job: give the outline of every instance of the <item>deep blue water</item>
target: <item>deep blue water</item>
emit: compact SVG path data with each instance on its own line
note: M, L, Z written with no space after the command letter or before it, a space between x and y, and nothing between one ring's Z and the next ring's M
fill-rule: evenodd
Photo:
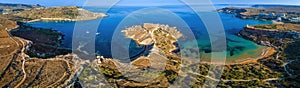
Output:
M206 28L200 18L189 8L185 6L164 6L147 9L152 11L142 10L133 14L132 12L143 9L148 7L136 7L116 6L112 7L107 13L109 16L102 19L101 24L97 30L100 34L96 36L96 52L101 55L109 57L111 56L111 45L112 37L119 33L120 34L121 30L136 24L141 24L145 22L157 23L164 24L168 24L171 26L175 26L184 31L184 29L189 29L185 25L181 25L178 19L175 19L177 15L181 19L181 21L186 23L187 25L192 31L196 38L196 40L190 40L193 41L197 41L200 49L201 50L209 49L210 44ZM245 52L250 55L254 55L256 49L261 47L252 42L236 36L236 35L243 27L247 25L264 24L270 24L272 23L267 21L251 20L247 20L236 18L233 14L218 13L224 26L226 33L227 44L228 50L234 50L236 58L240 55L244 55ZM35 22L33 23L28 23L32 25L32 26L46 28L52 28L61 32L65 35L63 42L64 43L64 47L71 48L72 46L73 29L74 29L75 22ZM80 21L79 24L83 24L78 28L83 30L81 34L89 34L89 30L92 29L90 25L96 25L99 20ZM136 46L134 43L130 43L130 53L135 53L140 51L141 47ZM84 7L84 8L94 12L103 12L106 8L98 7ZM124 38L120 39L120 46L125 47L129 47L125 44L122 44L121 40L125 40L130 41L130 39L127 39L122 35L116 35ZM122 54L124 52L129 52L125 48L124 50L120 49L118 53ZM221 8L225 6L216 6L216 8ZM118 25L122 25L119 28ZM189 46L187 42L186 46ZM126 18L126 16L130 16Z

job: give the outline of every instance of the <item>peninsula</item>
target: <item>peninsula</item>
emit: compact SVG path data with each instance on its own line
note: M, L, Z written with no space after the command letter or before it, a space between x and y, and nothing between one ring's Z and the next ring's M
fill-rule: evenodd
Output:
M237 17L244 19L250 19L267 20L276 22L291 23L300 23L300 17L299 13L300 9L300 6L294 6L276 5L254 5L253 8L248 8L232 7L228 7L217 10L218 12L222 12L226 13L233 14Z
M299 17L299 7L295 6L264 6L258 5L254 6L259 8L247 8L227 7L217 11L233 14L243 19L254 19L274 21L277 24L246 25L237 35L254 42L260 45L268 47L268 50L273 50L272 53L265 52L260 58L229 64L222 65L211 63L199 63L196 61L202 58L190 59L180 56L180 51L176 45L179 40L185 36L175 27L171 27L166 24L158 24L148 23L136 24L130 27L124 27L124 37L131 39L139 46L146 48L142 51L126 59L135 58L129 63L123 63L116 58L107 58L103 56L97 56L94 54L78 53L80 54L93 57L88 60L79 57L82 55L69 54L72 52L61 47L61 42L65 35L54 29L37 28L26 24L26 22L43 21L78 21L95 19L107 16L101 13L90 12L75 6L59 7L53 7L49 8L38 5L11 4L0 4L0 61L0 86L5 88L10 87L22 88L33 87L41 88L56 87L60 88L95 87L97 88L102 87L126 88L131 87L137 88L146 87L156 88L179 87L190 87L194 88L215 86L220 87L265 87L269 88L278 87L293 87L298 88L300 84L299 66L300 48L300 32L299 25L296 18ZM148 50L149 54L142 54ZM279 7L285 9L280 11ZM217 77L218 73L222 76Z
M128 39L129 37L140 45L145 46L149 46L153 45L153 47L150 51L150 54L147 56L140 56L135 60L130 63L133 66L127 66L121 63L117 60L112 58L113 59L105 58L101 57L97 58L100 62L98 67L103 74L110 79L109 83L114 84L118 84L118 86L112 86L115 87L168 87L177 77L180 71L180 67L181 61L180 56L172 52L178 48L173 44L178 41L176 40L183 36L175 27L170 27L166 25L147 23L142 24L144 25L137 25L127 28L122 31ZM151 69L162 70L161 73L146 72ZM126 70L126 74L122 74L119 68L121 67L123 69L132 69L130 70ZM131 80L143 80L144 78L145 82L136 82ZM141 77L137 79L127 77ZM120 77L125 77L125 79L119 80ZM83 78L83 81L87 82L89 81ZM151 79L153 80L146 81L146 79ZM139 75L145 75L142 77Z
M24 11L19 13L14 14L14 16L30 19L29 20L25 20L30 22L39 21L78 21L87 20L91 20L99 18L102 18L107 16L106 14L100 13L91 12L81 8L74 6L68 6L64 7L60 7L44 8L36 8L29 10Z
M46 8L42 6L38 5L12 4L0 4L0 9L1 13L0 18L0 61L1 59L0 66L0 87L14 87L18 88L33 87L70 87L74 84L77 77L76 74L80 67L79 68L76 62L80 59L76 56L78 55L71 54L70 55L71 51L60 47L63 38L63 34L59 32L52 29L36 28L26 24L25 22L30 22L31 20L40 21L45 21L44 19L51 21L73 21L88 20L100 18L107 16L105 14L99 13L90 12L86 10L73 6L67 7L60 7Z

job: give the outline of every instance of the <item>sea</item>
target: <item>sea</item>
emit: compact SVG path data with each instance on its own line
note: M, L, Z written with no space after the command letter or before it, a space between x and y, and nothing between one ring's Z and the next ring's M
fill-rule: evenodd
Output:
M123 30L134 25L140 25L144 23L152 23L169 25L171 27L175 27L188 37L183 37L178 46L179 46L180 52L187 53L192 56L188 57L195 58L208 58L210 53L215 51L210 51L211 45L211 40L207 31L212 29L207 29L203 21L197 15L192 9L185 5L173 5L171 6L114 6L108 9L107 7L95 7L97 6L81 7L93 12L99 12L106 13L108 17L93 20L73 22L66 21L62 22L36 22L26 23L36 27L47 28L51 28L59 31L64 34L63 47L73 49L80 50L84 50L84 47L89 47L95 45L95 49L87 53L95 53L102 56L112 58L124 58L129 57L143 51L143 47L140 46L130 39L126 38L125 37L121 30ZM224 29L226 36L222 36L226 39L227 52L226 61L234 61L240 59L255 58L260 56L262 52L266 47L258 45L251 41L243 39L236 34L240 31L247 25L268 24L273 24L269 21L254 20L248 19L242 19L235 17L233 14L219 13L213 10L205 12L200 12L204 14L207 13L216 13L220 20L223 25L221 25ZM91 35L95 36L95 39L91 38L86 38L87 41L77 41L80 47L74 47L74 41L73 41L76 36L82 36L84 35ZM214 9L219 9L228 6L234 6L232 5L227 5L224 4L220 5L215 5ZM236 5L239 7L251 7L251 5ZM192 54L194 50L199 51L200 55L196 54ZM91 45L88 41L93 41Z

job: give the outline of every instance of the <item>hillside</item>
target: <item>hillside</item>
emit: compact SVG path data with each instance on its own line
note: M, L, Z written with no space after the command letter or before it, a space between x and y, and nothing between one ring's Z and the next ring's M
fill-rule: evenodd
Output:
M18 4L4 3L0 3L0 9L29 9L43 7L43 6L36 4L36 5L22 4Z
M24 18L28 18L32 20L38 20L36 19L45 20L65 20L69 21L86 20L95 19L105 17L106 15L102 13L96 13L85 10L75 6L69 6L65 7L61 7L45 8L37 8L22 12L13 15Z
M256 28L271 29L285 31L296 31L300 32L300 25L298 24L293 24L287 23L285 24L277 24L263 25L257 25L253 26Z
M258 5L253 5L250 7L261 8L300 8L300 6L298 5L268 5L260 4L256 4Z
M4 3L0 3L0 14L7 14L16 13L31 9L36 8L42 8L44 7L39 5L35 5L21 4L16 4Z
M10 20L5 17L0 15L0 30L11 29L17 26L17 24L13 21Z
M18 24L15 22L7 19L3 17L0 17L0 61L0 87L4 88L13 87L19 88L34 87L44 87L42 88L49 87L64 87L69 86L68 82L69 82L74 78L75 70L74 65L72 60L75 59L73 55L64 55L58 56L48 59L43 59L30 57L25 54L28 48L32 42L18 37L12 36L9 31L16 28L25 28L23 27L18 27ZM44 35L48 34L39 33L37 34ZM40 35L36 35L37 38ZM44 37L45 40L48 37ZM35 34L30 33L34 36ZM32 32L35 33L36 31ZM26 36L29 37L31 36Z
M218 12L222 12L226 13L233 14L237 17L245 19L250 19L267 20L288 23L300 23L299 19L300 15L300 6L254 6L258 8L249 8L231 7L227 7L217 10Z

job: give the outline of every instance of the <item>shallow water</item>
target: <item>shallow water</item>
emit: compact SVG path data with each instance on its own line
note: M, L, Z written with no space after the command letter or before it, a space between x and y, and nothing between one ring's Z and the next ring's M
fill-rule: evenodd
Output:
M170 26L175 26L182 30L190 28L195 36L196 40L189 40L182 43L183 47L187 48L194 45L193 41L198 41L198 46L202 56L200 57L209 57L210 44L210 40L207 33L206 29L201 20L197 16L194 12L187 7L183 6L170 6L156 7L156 11L162 11L159 9L165 9L170 11L185 21L189 28L184 27L177 22L179 21L173 21L167 17L172 13L167 15L163 15L164 12L160 13L148 13L133 15L128 20L135 20L131 22L126 24L125 27L117 27L122 21L125 17L129 15L133 12L140 9L144 8L146 7L133 7L115 6L108 11L109 17L103 19L97 30L99 34L96 37L96 51L99 55L103 55L107 57L111 57L111 44L112 38L115 34L113 33L120 33L120 30L124 29L127 27L145 22L149 22L165 24L170 24ZM267 21L249 20L245 20L234 17L232 14L219 13L219 17L220 16L226 32L227 46L227 61L231 61L242 58L244 59L250 57L254 58L260 55L261 51L264 47L256 44L250 41L244 39L235 35L246 25L265 24L270 24L272 23ZM64 47L71 48L72 46L72 41L73 33L75 22L34 22L29 24L36 27L48 28L52 28L61 32L65 35L63 43ZM129 55L133 55L138 52L141 51L142 47L136 45L133 41L124 43L124 44L120 41L120 50L116 53L130 52ZM83 24L78 28L82 29L82 34L89 34L93 29L88 25L97 25L97 20L91 20L87 21L81 21L77 23ZM98 7L83 7L86 9L96 12L101 12L105 9ZM119 35L120 39L125 41L131 41L123 37L123 35ZM140 17L140 15L144 15L142 22ZM215 8L220 8L223 6L218 6ZM128 49L122 49L127 47L131 47ZM193 57L197 59L197 56Z

